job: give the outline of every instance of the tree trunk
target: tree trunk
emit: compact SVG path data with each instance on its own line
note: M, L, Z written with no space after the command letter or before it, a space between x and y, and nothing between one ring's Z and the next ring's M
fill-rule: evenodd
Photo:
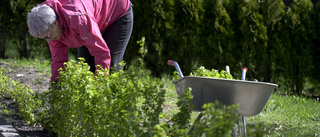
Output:
M30 53L27 42L27 38L26 34L23 33L23 31L19 31L18 38L19 36L18 42L18 46L17 44L18 48L18 51L21 59L22 58L28 58L29 56L29 51Z
M5 52L7 47L6 38L6 33L3 28L5 27L3 27L0 31L1 34L0 35L1 39L0 37L0 58L5 58Z

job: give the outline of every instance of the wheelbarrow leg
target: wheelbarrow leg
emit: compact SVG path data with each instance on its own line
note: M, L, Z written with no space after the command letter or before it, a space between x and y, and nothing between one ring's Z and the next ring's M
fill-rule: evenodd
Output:
M245 117L242 117L242 115L239 119L238 126L239 124L239 133L241 137L243 137L241 136L247 137L246 128L246 124Z
M246 128L246 124L245 117L242 117L243 124L243 128L244 136L247 137Z
M202 116L202 111L197 117L192 125L187 133L187 135L193 130L196 125L200 120L203 115Z
M246 126L245 117L241 117L242 122L243 126L241 130L242 130L245 137L247 136L246 130ZM248 69L245 67L244 69L243 67L241 80L245 81L246 79L246 73ZM240 134L241 136L243 135L241 134Z

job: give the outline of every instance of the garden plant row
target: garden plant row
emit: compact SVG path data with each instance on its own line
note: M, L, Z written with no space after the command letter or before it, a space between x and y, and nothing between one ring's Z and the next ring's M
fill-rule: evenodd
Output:
M5 76L6 70L1 69L0 78L0 83L5 83L0 85L0 96L9 96L16 101L17 106L19 106L20 114L28 123L41 125L52 133L62 136L186 136L190 126L189 121L191 117L190 103L192 99L191 90L193 89L188 89L180 98L176 105L179 110L176 114L169 119L163 120L163 111L166 89L162 81L157 78L149 77L150 72L141 70L140 67L131 67L124 71L114 72L106 77L107 70L99 70L96 75L89 71L89 66L83 60L79 62L75 61L69 61L66 65L65 70L60 72L60 81L52 86L48 91L40 93L33 93L31 89ZM230 136L233 128L238 117L236 113L237 106L225 106L217 102L204 105L204 117L192 132L188 136L199 136L204 135L209 136L213 135L226 136ZM204 72L225 77L225 72L212 71L202 68L193 73L196 75Z

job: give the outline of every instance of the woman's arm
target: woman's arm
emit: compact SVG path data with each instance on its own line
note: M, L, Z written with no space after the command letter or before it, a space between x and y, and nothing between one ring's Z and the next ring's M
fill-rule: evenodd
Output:
M67 62L68 62L68 47L62 43L60 42L50 42L49 45L51 53L52 62L51 67L52 74L51 81L56 81L56 83L59 79L57 78L59 75L58 69L62 67L63 69L64 67L64 63Z

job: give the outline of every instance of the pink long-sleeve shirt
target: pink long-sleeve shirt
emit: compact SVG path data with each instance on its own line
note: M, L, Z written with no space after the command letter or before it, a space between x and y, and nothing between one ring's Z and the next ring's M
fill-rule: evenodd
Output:
M52 60L51 71L52 69L52 76L51 81L58 81L57 77L59 76L58 68L63 67L64 62L68 62L68 48L77 48L82 46L86 46L89 50L91 55L95 57L95 65L100 65L106 68L110 69L110 65L111 61L110 51L107 45L102 37L102 33L115 21L125 14L129 8L130 4L130 0L47 0L41 4L46 4L52 8L57 15L58 21L63 31L63 35L60 40L52 40L49 44Z

